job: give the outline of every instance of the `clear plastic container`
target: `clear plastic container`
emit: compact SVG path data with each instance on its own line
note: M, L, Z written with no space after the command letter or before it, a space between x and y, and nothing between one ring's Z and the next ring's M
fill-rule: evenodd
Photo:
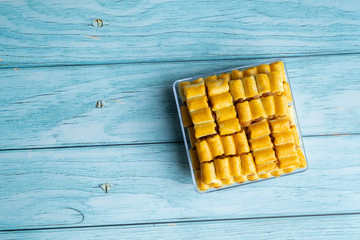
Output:
M299 168L289 173L285 173L278 177L273 176L269 178L264 179L260 178L254 181L248 181L241 183L235 183L231 185L225 185L219 188L211 188L205 191L198 190L193 167L189 152L191 148L190 138L184 126L180 108L183 104L179 92L179 83L186 81L191 81L190 82L199 78L204 78L209 76L218 75L222 73L229 73L233 70L244 70L249 68L258 66L262 64L268 64L273 63L279 61L283 62L287 81L289 84L292 96L292 92L291 83L288 75L286 66L285 62L281 59L275 59L269 61L233 68L202 75L196 76L191 77L178 80L173 83L173 90L179 118L182 133L189 165L190 165L192 179L196 192L201 194L237 187L249 184L257 183L263 181L270 180L275 178L279 178L290 175L306 171L308 169L308 165L304 168ZM301 133L300 126L298 120L295 104L295 100L293 97L293 101L288 106L293 106L294 110L294 117L295 125L298 131L299 140L301 149L304 154L306 162L308 162L307 160Z

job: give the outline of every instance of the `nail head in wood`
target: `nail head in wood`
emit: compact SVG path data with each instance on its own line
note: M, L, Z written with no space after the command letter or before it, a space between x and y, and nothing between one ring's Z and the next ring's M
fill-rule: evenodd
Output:
M97 27L103 27L103 21L100 19L96 19L92 22L92 26Z
M103 100L98 100L96 104L97 109L98 108L100 108L104 107L105 103L105 101Z
M102 190L106 193L108 193L110 191L111 187L112 186L108 183L104 183L104 184L99 185Z

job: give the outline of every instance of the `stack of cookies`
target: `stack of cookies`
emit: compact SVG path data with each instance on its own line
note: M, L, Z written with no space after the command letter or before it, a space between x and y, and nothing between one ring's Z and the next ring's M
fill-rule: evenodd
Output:
M270 64L264 64L241 71L237 70L227 73L197 79L192 82L180 82L179 86L180 96L183 103L181 107L181 115L184 127L188 128L188 134L191 144L190 155L198 189L201 191L247 181L252 181L263 178L277 177L285 173L289 173L298 168L305 168L307 165L305 157L301 149L297 130L294 120L294 112L290 87L287 81L283 62L278 61Z

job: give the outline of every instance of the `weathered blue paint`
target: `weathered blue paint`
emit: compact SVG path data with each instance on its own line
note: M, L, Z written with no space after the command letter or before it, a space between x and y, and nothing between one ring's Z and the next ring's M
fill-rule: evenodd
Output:
M57 0L40 3L36 1L0 0L0 170L0 239L57 239L72 238L76 235L78 239L145 239L156 239L223 238L238 235L243 238L359 239L360 162L359 81L360 7L359 1L250 1L186 1L160 0L118 1L114 2ZM172 82L177 79L260 61L265 57L283 57L287 63L302 131L310 167L305 173L257 184L200 196L193 189L180 135L171 89ZM99 17L105 22L102 28L94 28L90 23ZM104 193L98 184L109 183L113 186L109 193ZM2 230L58 228L63 229L6 232ZM103 99L107 104L102 108L95 108L96 101ZM135 226L105 227L110 224L130 224Z
M199 74L246 64L250 61L205 61L201 62L138 64L50 68L2 69L2 87L0 91L0 123L0 149L4 149L96 145L181 141L177 114L171 86L174 80ZM360 110L358 106L360 99L359 78L354 77L360 74L360 58L356 55L332 56L293 58L284 59L287 63L302 132L305 135L339 134L360 133ZM106 99L106 105L102 108L95 108L96 102L101 99Z
M294 56L311 54L344 53L359 52L360 5L359 1L330 1L326 0L306 1L214 1L199 0L195 1L149 0L105 2L99 0L85 1L57 0L41 2L36 1L2 0L0 4L0 55L2 67L13 66L56 65L81 64L168 61L176 61L202 59L242 58L272 56ZM100 17L105 25L100 28L92 27L92 21Z
M201 220L304 215L360 212L360 207L358 203L360 179L359 155L360 135L345 136L304 137L304 142L310 167L306 172L269 181L202 195L198 194L194 191L183 143L123 146L15 151L1 151L0 180L0 197L0 216L8 216L0 219L1 229L73 226L164 222L182 220ZM114 185L109 193L105 193L98 185L105 183Z
M196 236L197 239L233 239L238 236L241 239L278 239L282 240L295 239L308 239L312 240L321 238L326 239L358 239L360 224L360 216L331 216L309 217L279 218L223 221L208 222L172 223L137 226L94 227L96 228L51 230L37 231L28 231L0 233L0 237L3 239L32 240L47 239L57 240L62 239L72 239L75 235L78 240L85 239L107 240L110 239L137 239L141 240L156 239L192 239Z

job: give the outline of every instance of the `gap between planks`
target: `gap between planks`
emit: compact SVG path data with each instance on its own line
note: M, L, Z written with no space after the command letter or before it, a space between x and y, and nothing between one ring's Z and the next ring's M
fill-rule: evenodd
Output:
M127 146L151 145L170 144L184 143L182 142L184 141L163 141L161 142L143 142L129 143L109 144L79 145L74 145L54 146L44 147L22 148L14 148L0 149L0 154L1 152L10 151L20 151L37 150L58 149L62 149L83 148L87 148L106 147ZM360 133L337 133L333 134L329 134L307 135L302 135L302 138L325 137L350 136L355 136L360 135Z
M286 219L307 218L316 217L320 217L343 216L347 216L360 215L360 212L354 212L352 213L337 213L315 214L294 215L282 216L272 216L258 217L236 218L213 219L195 220L184 220L172 221L150 222L138 223L118 224L96 225L75 226L61 227L50 227L36 228L10 229L0 230L0 232L9 232L28 231L51 230L72 229L80 229L103 228L121 227L132 226L137 226L141 227L142 226L155 225L159 226L160 225L175 224L198 223L218 222L231 221L244 221L251 220Z
M137 61L113 62L93 63L69 64L61 64L39 65L35 64L23 65L0 65L0 70L2 69L21 68L25 69L30 68L46 68L59 67L94 66L115 65L138 64L144 64L167 63L172 63L191 62L214 61L223 61L246 60L256 60L263 59L265 60L270 59L293 58L321 57L328 56L354 55L359 55L360 52L352 51L350 52L328 52L324 53L312 52L302 54L292 55L285 55L287 54L270 56L271 55L259 55L256 57L250 56L252 57L243 57L239 56L233 57L213 58L205 59L193 59L189 60L185 59L181 60L170 60L148 61Z

